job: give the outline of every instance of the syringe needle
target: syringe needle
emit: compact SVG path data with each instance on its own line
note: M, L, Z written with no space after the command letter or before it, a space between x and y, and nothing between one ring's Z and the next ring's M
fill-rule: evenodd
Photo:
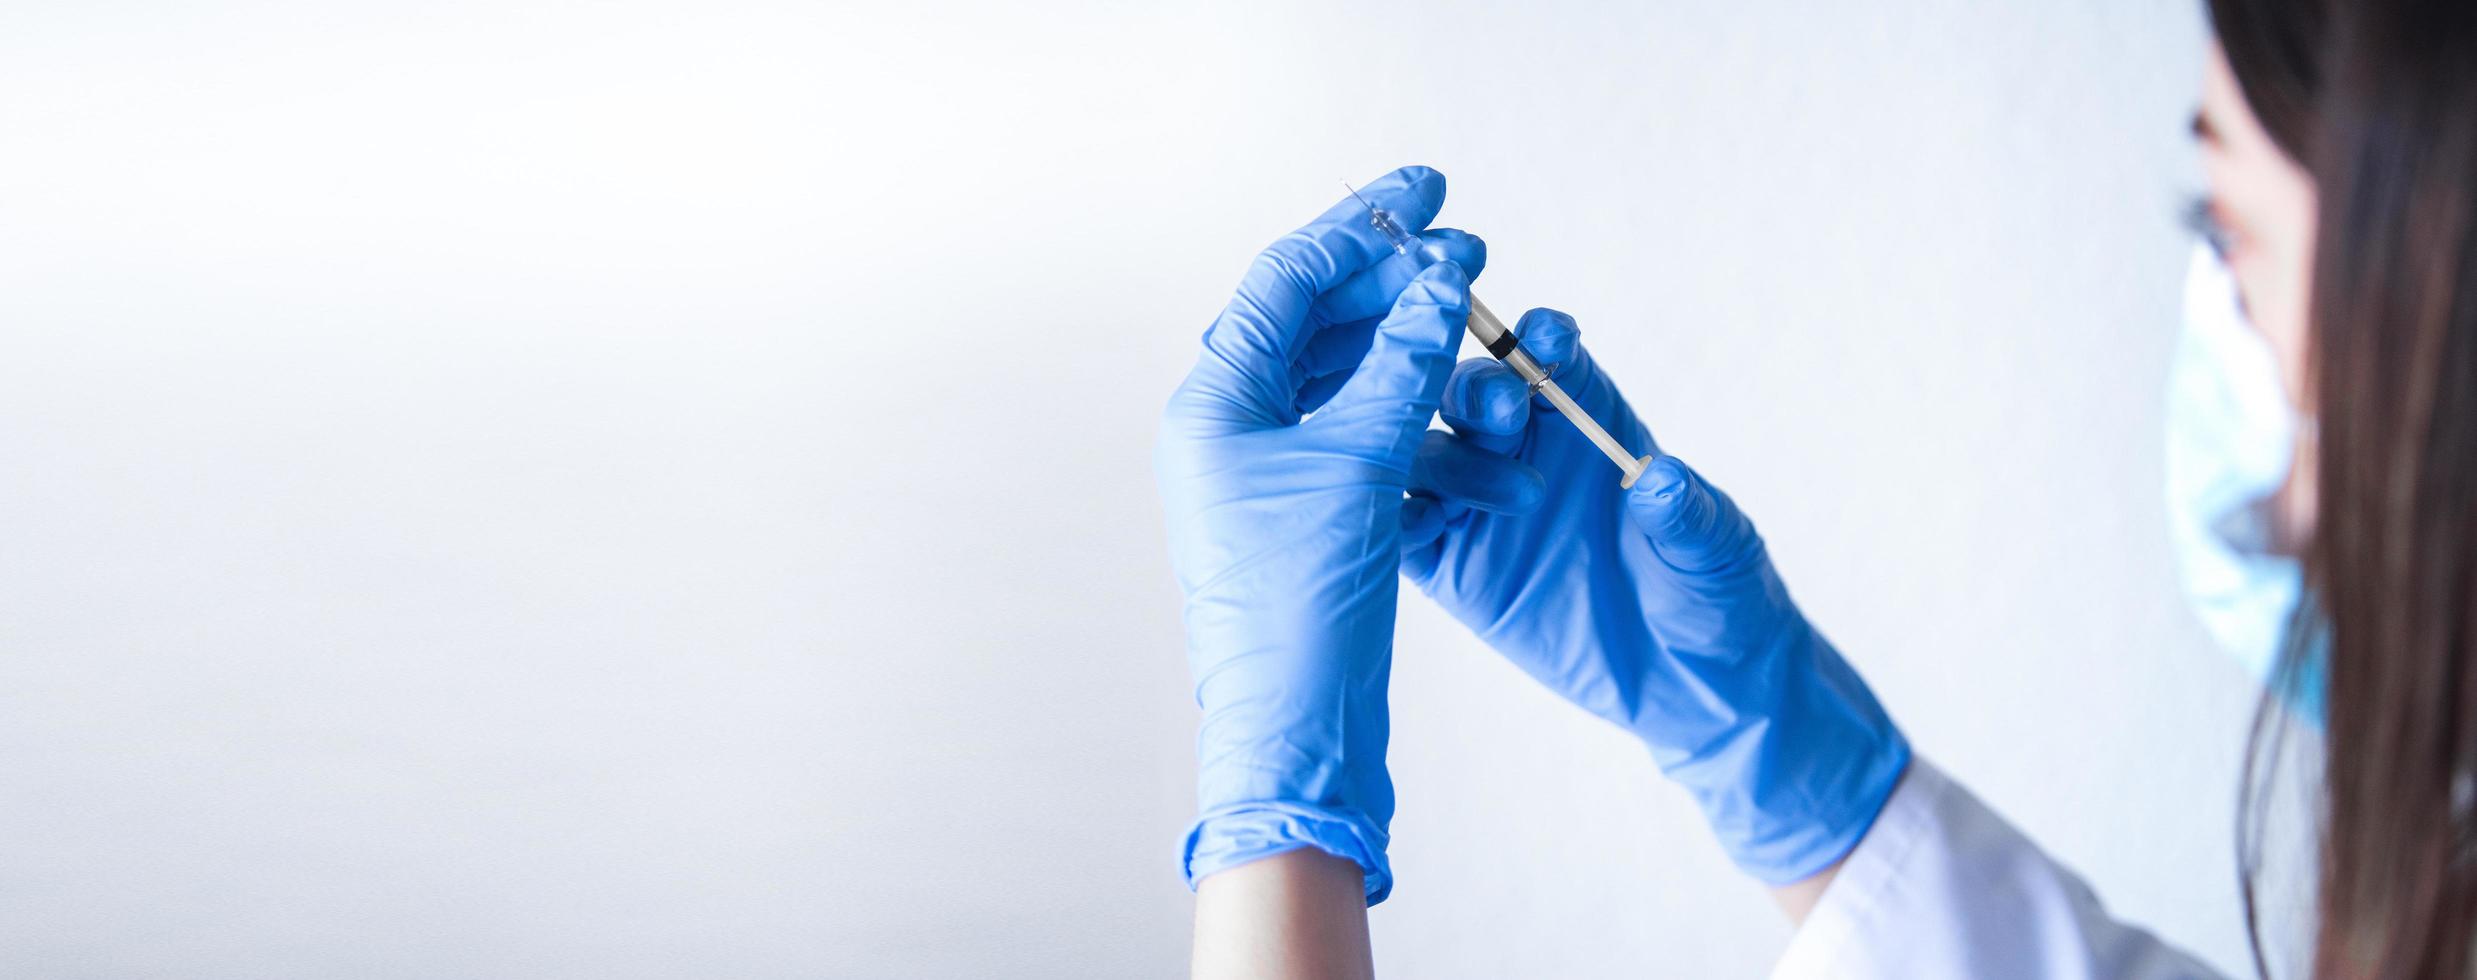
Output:
M1345 180L1343 184L1348 192L1366 208L1372 215L1381 213L1378 209Z
M1471 294L1468 330L1495 357L1518 375L1622 470L1621 487L1630 489L1656 457L1650 456L1634 457L1551 378L1546 370L1521 347L1516 336L1475 294ZM1379 230L1399 254L1411 256L1423 244L1394 221L1391 216L1350 187L1350 192L1370 213L1372 226Z

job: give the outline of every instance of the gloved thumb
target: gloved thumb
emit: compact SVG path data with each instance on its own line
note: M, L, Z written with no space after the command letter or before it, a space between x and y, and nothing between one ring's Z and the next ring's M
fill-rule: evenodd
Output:
M1761 555L1761 543L1750 522L1727 495L1713 487L1677 457L1664 455L1652 462L1628 493L1627 508L1630 519L1650 540L1657 555L1674 570L1695 574L1720 572Z
M1349 379L1318 414L1383 414L1415 418L1422 429L1436 410L1469 316L1468 279L1461 266L1451 261L1441 261L1427 267L1404 287L1387 317L1378 326L1369 349Z

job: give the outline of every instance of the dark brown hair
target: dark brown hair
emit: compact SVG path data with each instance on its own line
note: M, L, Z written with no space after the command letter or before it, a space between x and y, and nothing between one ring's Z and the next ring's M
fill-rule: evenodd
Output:
M2477 5L2465 0L2212 0L2212 19L2248 102L2276 140L2314 174L2319 211L2309 341L2318 424L2316 521L2304 560L2328 639L2313 970L2323 980L2468 979L2477 932ZM2273 693L2255 725L2240 830L2249 928L2254 922L2252 882L2259 865L2263 770L2277 757ZM2311 673L2293 647L2272 689Z
M2317 973L2332 978L2468 977L2477 905L2477 853L2472 853L2471 782L2477 773L2477 471L2477 105L2477 8L2466 0L2349 3L2333 25L2330 74L2315 145L2320 218L2312 307L2320 399L2319 512L2307 563L2332 627Z
M2227 57L2250 109L2277 145L2294 160L2309 161L2322 80L2323 49L2329 35L2326 10L2327 0L2214 0L2208 6L2214 34Z

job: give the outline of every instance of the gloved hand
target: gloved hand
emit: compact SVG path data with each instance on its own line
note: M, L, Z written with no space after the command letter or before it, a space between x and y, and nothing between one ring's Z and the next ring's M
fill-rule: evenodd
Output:
M1394 795L1384 761L1388 730L1387 687L1398 587L1401 512L1414 458L1450 372L1467 316L1467 279L1484 262L1484 245L1455 231L1423 234L1439 261L1397 256L1358 202L1346 199L1313 223L1277 241L1257 258L1229 305L1204 335L1202 356L1166 408L1155 461L1174 567L1184 592L1188 655L1202 718L1198 738L1200 814L1185 842L1188 884L1228 867L1302 847L1315 847L1360 864L1370 905L1386 896L1392 880L1385 853ZM1423 229L1444 203L1444 179L1434 171L1413 166L1389 174L1361 191L1410 229Z
M1406 511L1405 574L1483 639L1557 693L1642 738L1663 770L1690 791L1736 864L1769 884L1795 883L1832 865L1860 841L1906 768L1909 747L1859 677L1795 607L1752 524L1729 498L1676 458L1661 454L1630 491L1621 489L1618 469L1501 364L1477 358L1458 365L1447 387L1441 411L1454 433L1427 433L1417 464L1417 496ZM1582 348L1573 319L1551 310L1531 310L1515 328L1523 344L1582 406L1633 453L1659 454L1651 435Z

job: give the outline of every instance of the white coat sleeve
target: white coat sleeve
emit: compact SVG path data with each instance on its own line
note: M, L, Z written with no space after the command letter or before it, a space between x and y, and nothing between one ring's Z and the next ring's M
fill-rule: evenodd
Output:
M2198 978L2219 976L2196 959L2136 927L2112 919L2089 888L1956 783L1921 759L1914 759L1902 782L1799 929L1772 975L1778 980L1833 978L2005 978L2052 980L2067 978Z

